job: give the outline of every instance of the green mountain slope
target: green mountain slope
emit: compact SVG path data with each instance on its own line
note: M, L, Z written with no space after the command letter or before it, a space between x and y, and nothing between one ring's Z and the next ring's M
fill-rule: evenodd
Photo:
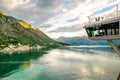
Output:
M58 43L53 40L46 35L38 29L27 23L22 20L19 20L13 17L5 15L6 14L1 11L0 12L0 46L4 46L5 44L5 46L11 44L18 44L18 43L22 44L26 45L24 44L37 45L43 45L41 46L48 45L58 45Z

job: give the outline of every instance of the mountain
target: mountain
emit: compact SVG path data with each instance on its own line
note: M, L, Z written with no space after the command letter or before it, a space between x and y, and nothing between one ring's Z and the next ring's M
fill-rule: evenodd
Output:
M73 45L109 45L109 43L108 42L104 40L98 41L89 40L87 36L82 36L84 37L61 37L56 40L57 41L67 43ZM118 42L118 41L117 40L117 42Z
M6 16L7 16L4 12L0 11L0 14Z
M7 16L4 12L0 11L0 47L5 47L9 45L10 44L16 45L18 44L29 45L27 44L31 45L35 45L48 46L55 45L59 45L59 43L55 41L50 38L45 34L38 29L39 28L34 27L26 22L22 20L19 20L11 16Z

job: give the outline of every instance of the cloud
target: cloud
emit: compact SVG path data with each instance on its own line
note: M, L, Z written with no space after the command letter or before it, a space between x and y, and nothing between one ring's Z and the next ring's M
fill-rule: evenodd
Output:
M64 33L64 36L69 36L65 34L70 33L70 34L73 33L73 32L77 34L75 35L74 36L75 36L79 35L76 33L77 30L78 33L79 28L80 30L81 28L82 27L84 23L88 22L88 16L89 16L100 10L102 10L102 9L107 7L110 6L117 5L115 4L119 3L120 0L100 0L102 1L94 0L80 0L82 1L78 1L76 4L75 2L76 6L74 8L70 9L69 10L66 6L62 9L66 9L65 13L64 11L57 15L49 19L47 19L49 20L43 23L44 24L51 24L52 26L46 29L46 32L49 32L50 35L50 33L53 34L54 32L54 35L51 35L49 36L56 37L55 33L58 34L62 32L62 34L63 32L62 37ZM84 32L82 33L80 33L82 34L78 36L87 35ZM80 26L77 28L78 30L75 29L78 24ZM114 10L110 10L109 13L113 11ZM71 35L72 37L74 35ZM109 12L104 12L107 13ZM70 27L72 26L73 28Z
M79 28L83 27L82 26L82 24L80 24L80 21L76 21L72 22L62 23L55 23L55 25L53 25L49 28L45 30L48 31L55 30L59 28L64 28L66 25L67 28L72 27L70 26L76 27L76 25L79 25Z
M16 8L16 5L17 7L19 3L15 0L1 0L0 3L0 7L3 8L4 8L8 10L12 10Z
M56 7L60 5L59 2L56 0L51 0L53 1L49 0L6 0L8 1L4 0L1 0L0 3L0 8L1 6L2 10L8 12L6 13L12 16L16 17L20 19L26 19L24 20L31 22L29 21L34 21L39 22L39 23L44 21L50 17L54 15L54 9L58 8ZM58 3L59 5L57 5Z
M51 37L66 36L81 36L86 35L85 30L83 29L81 29L86 22L88 22L88 16L93 15L95 16L94 12L95 14L98 10L98 12L104 8L111 6L115 6L116 4L120 2L120 0L1 0L0 2L0 6L1 10L5 11L6 13L19 19L22 19L28 22L29 22L35 26L36 26L39 28ZM115 8L112 9L106 12L100 14L108 13L112 13L110 12L115 11ZM71 34L73 35L70 35Z
M49 33L60 32L64 32L62 33L67 32L75 32L83 30L83 28L78 25L74 25L76 26L69 26L71 27L66 26L55 29L56 30L46 31Z
M56 0L51 0L53 1L49 0L37 0L37 6L39 6L39 8L43 8L45 11L46 7L47 9L50 8L48 9L52 8L55 8L59 2Z
M47 32L45 33L49 36L52 36L52 38L58 38L62 36L63 38L63 36L68 37L75 37L86 36L87 35L85 30L83 28L82 30L73 32L57 32L47 33Z

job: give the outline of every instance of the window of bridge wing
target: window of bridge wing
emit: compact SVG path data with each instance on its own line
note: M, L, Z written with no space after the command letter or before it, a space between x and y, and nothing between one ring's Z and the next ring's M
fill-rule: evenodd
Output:
M111 23L102 25L103 27L104 29L105 27L105 32L107 36L112 35L118 35L119 33L119 22L113 22L115 23Z
M119 29L120 29L119 24L120 26L119 22L115 22L117 23L114 23L115 25L116 34L115 32L116 35L120 34Z
M113 33L111 34L115 35L118 35L119 33L119 22L114 22L113 24L112 22L112 27Z
M96 24L98 25L94 25L94 35L95 37L100 36L104 36L105 34L105 29L103 28L101 24Z
M94 36L99 36L99 26L98 25L94 25L93 30L94 28Z
M93 37L94 35L93 31L93 27L89 26L86 28L87 33L89 37Z

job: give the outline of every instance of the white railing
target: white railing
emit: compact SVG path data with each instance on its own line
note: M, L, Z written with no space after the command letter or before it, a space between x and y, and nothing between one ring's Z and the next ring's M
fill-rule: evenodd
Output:
M107 13L107 12L103 14L103 13L99 15L95 16L91 16L87 17L89 18L89 23L94 22L103 21L107 19L113 18L117 17L115 18L120 17L120 6L118 5L116 5L116 6L111 12Z
M112 18L119 17L120 17L119 13L120 15L120 11L119 9L118 13L113 12L113 13L106 14L93 17L90 17L90 22L96 22L101 21Z

